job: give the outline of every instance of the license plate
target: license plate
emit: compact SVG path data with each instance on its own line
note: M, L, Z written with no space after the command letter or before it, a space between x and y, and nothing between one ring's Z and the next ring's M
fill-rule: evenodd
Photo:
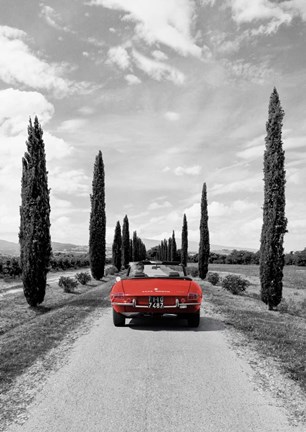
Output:
M164 307L163 300L164 302L163 297L150 296L149 299L149 308L154 308L159 309Z

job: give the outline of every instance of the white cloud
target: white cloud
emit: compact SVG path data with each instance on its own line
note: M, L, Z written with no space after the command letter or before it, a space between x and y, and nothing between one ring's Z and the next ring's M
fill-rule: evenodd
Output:
M171 81L177 85L182 85L185 80L185 75L175 68L165 64L161 62L156 61L145 56L141 54L137 51L133 49L133 56L137 66L140 69L152 78L158 81L165 79Z
M46 159L47 161L58 160L70 155L73 151L73 147L68 144L61 138L59 138L53 135L48 132L44 132L44 137L43 135L45 145L46 155Z
M263 187L262 174L258 174L246 179L243 179L226 184L217 184L210 189L210 194L215 196L224 194L229 193L241 191L256 192L261 191Z
M169 111L164 114L165 118L169 120L169 121L173 121L174 122L179 120L180 118L180 114L176 112Z
M225 67L228 71L232 77L245 80L249 82L252 82L256 84L263 84L271 79L272 75L275 79L276 72L269 68L265 63L253 64L240 59L233 61L224 60L223 63Z
M60 15L57 13L55 11L52 7L48 6L49 5L40 4L41 10L40 14L50 26L58 30L70 33L73 33L72 30L67 27L68 26L63 25Z
M9 88L4 90L0 90L0 123L1 133L5 135L15 135L22 132L26 133L29 117L33 117L37 115L41 123L46 123L50 120L54 113L54 108L52 104L48 102L46 98L42 94L33 91L29 92Z
M213 201L212 203L208 205L208 213L209 217L217 217L224 216L229 214L229 207L220 202Z
M168 201L166 201L162 203L155 202L151 203L148 207L148 210L155 210L160 209L171 208L172 206L172 204Z
M286 12L280 3L276 3L269 0L252 0L252 3L248 0L230 0L229 3L232 9L233 18L238 24L243 23L249 23L253 21L263 20L271 22L270 28L266 32L271 32L276 30L281 24L285 23L287 24L291 22L292 18L292 14Z
M23 40L26 36L25 33L17 29L4 26L0 26L0 79L6 83L12 85L22 84L34 89L40 90L43 89L50 91L58 98L64 97L71 93L83 91L89 86L85 83L76 84L62 77L66 70L66 66L62 64L50 63L37 57L30 49Z
M52 169L49 170L49 184L52 190L53 189L58 193L63 193L72 194L80 196L89 196L90 193L91 181L82 169L78 169L63 171L59 167L55 167L52 171Z
M248 148L237 153L237 156L243 159L248 160L253 160L261 157L262 158L263 158L265 147L264 143L261 145L257 146Z
M190 167L182 167L180 166L175 169L174 172L177 176L188 175L199 175L201 171L202 167L198 165Z
M127 51L124 47L120 46L116 46L118 47L113 47L109 49L108 53L108 57L106 62L108 63L117 65L120 69L124 70L129 68L130 64L130 57Z
M306 21L306 4L304 0L296 0L278 1L278 2L270 0L228 0L228 4L231 8L234 21L239 24L244 23L261 23L257 29L250 30L250 33L255 35L263 33L268 34L275 33L282 24L288 25L292 23L294 17L299 16L304 21Z
M125 79L128 83L130 85L136 85L141 83L141 80L136 76L132 74L127 74L125 77Z
M121 10L125 12L123 20L135 23L135 33L137 38L142 40L151 45L157 43L161 43L171 48L184 56L189 55L201 57L201 48L196 45L194 39L191 35L191 26L195 7L194 3L188 0L156 0L153 2L150 0L93 0L88 4L93 5L100 5L106 8L117 10Z
M64 121L59 125L58 130L60 132L68 132L73 133L77 130L82 128L86 126L88 120L80 118L74 118L76 119L72 119Z
M160 61L164 61L168 59L168 56L163 52L159 50L155 50L152 52L152 56L157 60Z
M78 109L78 112L84 115L90 115L94 113L95 111L92 107L88 106L82 106L82 107Z
M188 221L195 219L200 220L201 209L200 208L200 202L196 202L198 203L194 203L191 207L185 209L184 212L186 215Z

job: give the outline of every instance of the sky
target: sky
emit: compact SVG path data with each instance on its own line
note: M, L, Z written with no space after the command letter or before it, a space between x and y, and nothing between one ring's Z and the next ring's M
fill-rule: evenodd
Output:
M90 197L95 157L101 149L105 166L106 196L107 242L112 242L116 223L128 215L131 234L135 229L139 237L161 240L170 236L173 229L180 238L184 212L187 216L189 240L199 240L200 204L203 182L207 185L210 240L212 244L259 249L262 220L263 190L263 160L269 99L276 86L285 114L283 128L283 146L285 151L286 187L286 216L288 220L288 232L285 237L285 251L302 250L306 245L306 141L306 2L302 0L95 0L54 0L44 1L0 0L0 239L18 242L22 155L26 150L28 118L37 115L44 131L51 209L51 236L53 241L87 245L89 236Z

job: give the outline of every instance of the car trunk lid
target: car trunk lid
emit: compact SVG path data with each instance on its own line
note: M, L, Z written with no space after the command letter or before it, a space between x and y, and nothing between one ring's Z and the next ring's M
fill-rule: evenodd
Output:
M129 296L187 296L191 281L182 279L155 278L143 278L137 279L135 278L127 280L122 280L123 285L125 294Z

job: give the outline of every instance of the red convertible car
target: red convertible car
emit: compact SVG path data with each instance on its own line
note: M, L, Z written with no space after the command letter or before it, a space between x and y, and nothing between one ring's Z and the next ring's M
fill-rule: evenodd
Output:
M202 298L202 290L200 286L189 277L187 276L185 267L181 264L173 262L142 261L137 263L130 263L126 277L117 279L111 290L110 297L113 310L113 319L114 325L118 327L125 325L125 319L134 317L143 316L159 317L165 314L174 314L181 318L187 319L189 327L198 327L200 322L200 310Z

